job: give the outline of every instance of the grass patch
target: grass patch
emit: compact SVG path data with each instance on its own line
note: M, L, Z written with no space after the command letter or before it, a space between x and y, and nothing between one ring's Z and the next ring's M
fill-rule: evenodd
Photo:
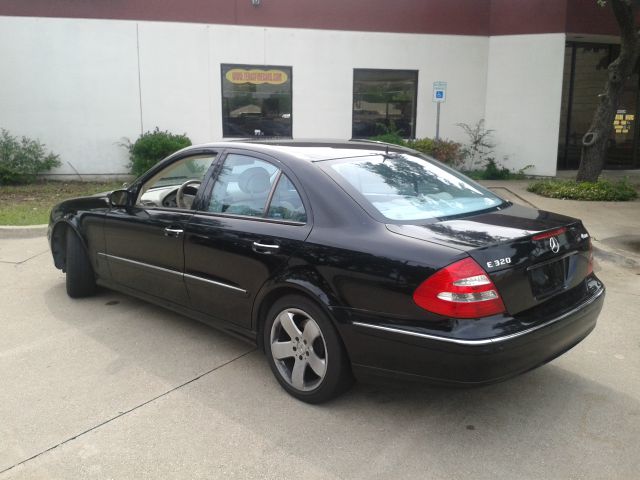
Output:
M579 200L594 201L627 201L632 200L638 197L638 193L635 187L626 180L614 182L602 179L595 182L577 182L573 180L554 180L536 181L527 187L528 191L547 197L553 198Z
M123 182L119 181L104 182L52 181L43 180L32 184L22 185L6 185L0 186L0 225L35 225L48 223L50 210L56 204L64 200L75 197L90 195L97 193L121 188Z

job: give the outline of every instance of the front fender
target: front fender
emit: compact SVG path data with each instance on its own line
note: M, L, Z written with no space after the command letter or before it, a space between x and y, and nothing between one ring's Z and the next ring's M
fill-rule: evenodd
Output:
M49 241L55 267L61 270L65 271L66 259L66 237L69 233L69 231L78 236L83 247L88 254L88 248L86 240L82 234L75 217L70 218L62 218L49 226Z

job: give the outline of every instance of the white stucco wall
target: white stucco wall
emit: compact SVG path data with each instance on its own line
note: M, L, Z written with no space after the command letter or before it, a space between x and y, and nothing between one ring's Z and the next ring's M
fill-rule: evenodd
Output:
M495 130L494 139L497 144L495 151L496 160L515 171L528 165L535 165L525 173L539 175L555 175L556 170L564 59L565 34L542 34L538 35L498 36L489 38L489 50L486 107L486 127Z
M349 138L351 134L353 68L419 69L417 136L435 136L435 105L431 102L433 80L448 81L448 98L441 110L441 136L460 141L466 140L457 122L472 123L485 116L490 40L486 37L376 33L129 21L0 17L0 62L3 72L0 94L0 126L15 134L36 137L61 156L63 164L55 173L74 174L70 164L83 175L126 173L127 151L119 144L157 126L178 133L187 133L195 143L218 140L222 138L220 63L290 65L293 70L293 134L295 138Z
M0 87L0 128L5 128L15 135L24 135L39 139L60 156L63 163L58 172L73 173L75 169L82 173L123 172L127 154L117 145L124 136L135 135L140 129L136 40L136 27L134 23L120 22L94 22L60 19L56 20L0 17L0 66L2 72Z

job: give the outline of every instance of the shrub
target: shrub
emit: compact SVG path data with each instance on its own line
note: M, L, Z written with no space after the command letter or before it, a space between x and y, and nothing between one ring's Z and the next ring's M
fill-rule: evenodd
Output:
M370 140L378 141L393 144L402 146L406 146L407 142L397 133L384 133L370 138Z
M497 162L492 158L488 158L483 169L478 169L463 171L464 174L476 180L518 180L526 178L526 170L533 167L533 165L528 165L516 171L513 171Z
M167 131L160 131L157 126L154 131L149 131L144 133L133 143L126 144L130 155L130 162L131 173L138 176L145 172L154 165L169 155L192 144L190 139L185 134L181 135L173 134Z
M464 156L461 144L450 140L442 139L434 139L425 138L413 140L408 142L409 147L426 154L454 168L458 168L464 163Z
M12 184L31 183L36 179L37 175L60 165L59 156L45 150L45 145L36 140L33 140L23 136L20 140L16 137L12 136L7 130L2 129L0 135L0 184Z
M388 132L369 139L383 142L407 147L433 157L438 160L455 168L459 167L463 163L464 158L461 144L450 140L424 138L420 139L404 140L397 132Z
M496 145L492 138L494 130L485 128L485 122L483 118L473 126L463 123L456 124L463 129L470 142L463 148L462 155L468 164L467 169L472 170L478 167L485 168L489 160L493 160L492 153Z
M596 182L578 182L571 180L556 180L554 179L535 182L529 185L527 190L540 195L553 198L595 201L626 201L635 199L638 195L636 190L626 179L618 182L613 182L606 180L599 180Z

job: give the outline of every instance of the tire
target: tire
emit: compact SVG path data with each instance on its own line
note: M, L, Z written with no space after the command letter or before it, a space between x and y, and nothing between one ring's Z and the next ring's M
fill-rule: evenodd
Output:
M76 298L89 296L95 293L96 287L95 276L90 262L83 245L78 237L73 231L69 230L66 236L66 290L69 297Z
M274 375L283 388L292 396L304 402L315 404L325 402L338 396L348 389L353 382L349 361L343 344L335 328L328 317L320 307L306 297L295 295L290 295L277 300L269 310L264 327L264 343L267 360Z

